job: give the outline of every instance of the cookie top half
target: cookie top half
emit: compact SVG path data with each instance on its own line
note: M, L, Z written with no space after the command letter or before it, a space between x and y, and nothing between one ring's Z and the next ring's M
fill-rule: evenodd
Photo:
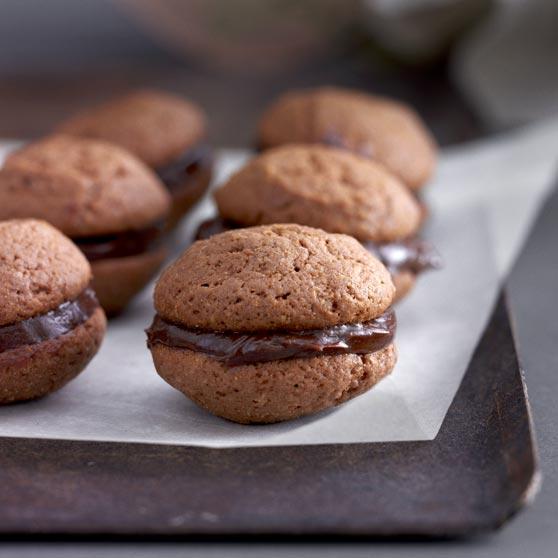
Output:
M0 222L0 326L11 324L24 319L43 314L58 307L64 302L75 299L87 287L91 280L91 270L89 264L78 248L66 237L46 222L30 219L23 220L11 220Z
M206 121L202 109L193 103L179 96L164 92L149 90L140 90L82 112L59 125L59 131L66 134L103 140L119 145L133 153L151 167L163 166L175 160L205 137L206 129Z
M380 162L412 189L419 189L432 174L436 163L436 147L433 138L415 111L403 103L350 90L328 87L314 89L293 91L282 96L264 113L259 126L259 140L262 147L267 148L287 143L324 143L339 146Z
M322 328L336 324L355 323L371 320L385 311L392 301L395 289L386 268L354 239L345 235L330 234L320 230L292 224L255 227L229 231L195 243L163 273L157 284L154 295L155 309L165 320L187 327L215 331L259 331L284 329L293 330Z
M10 155L0 171L0 219L21 218L37 218L47 220L70 237L79 237L114 233L145 227L166 217L170 204L169 195L153 172L138 159L124 150L111 144L97 141L58 135L28 145Z
M363 158L344 150L318 145L287 145L272 149L253 159L216 191L215 198L221 216L245 226L278 223L295 223L324 229L329 232L348 234L360 240L382 243L398 240L414 235L421 224L421 209L415 198L401 182L378 163Z

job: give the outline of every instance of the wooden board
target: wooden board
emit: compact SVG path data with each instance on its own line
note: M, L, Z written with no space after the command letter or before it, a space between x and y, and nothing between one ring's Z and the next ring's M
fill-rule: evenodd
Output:
M403 537L408 536L448 537L469 535L497 528L523 506L533 488L537 470L529 410L510 325L510 318L505 299L502 295L435 441L234 449L214 449L136 444L81 442L0 438L0 533L13 536L46 535L150 537L237 536L250 535Z

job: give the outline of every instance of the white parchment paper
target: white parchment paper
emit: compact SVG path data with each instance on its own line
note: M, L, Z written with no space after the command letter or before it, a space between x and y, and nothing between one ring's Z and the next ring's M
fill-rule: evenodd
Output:
M423 276L412 295L397 308L399 361L393 373L368 393L336 409L311 417L277 425L241 426L219 419L200 409L161 380L155 372L145 344L144 330L152 319L151 288L147 289L125 315L111 322L103 347L86 371L63 390L39 401L0 408L0 436L138 442L203 446L219 448L230 447L416 440L434 439L438 431L488 319L502 281L552 183L558 152L558 122L550 122L512 135L445 151L441 158L439 172L426 194L433 213L424 235L434 241L445 259L444 270ZM191 232L200 220L212 214L212 203L206 199L180 232L176 250L188 244ZM248 153L223 151L219 157L218 182L246 159Z

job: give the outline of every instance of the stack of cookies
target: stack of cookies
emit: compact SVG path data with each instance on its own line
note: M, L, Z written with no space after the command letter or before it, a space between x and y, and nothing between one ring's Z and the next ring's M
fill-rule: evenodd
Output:
M409 293L422 271L439 267L439 258L433 247L419 236L428 213L419 192L435 170L436 146L425 126L409 107L387 99L341 89L325 88L286 93L263 114L257 136L261 151L214 193L218 214L198 227L197 241L161 274L154 291L155 318L146 333L156 370L163 379L211 413L239 423L272 423L311 414L340 404L363 393L391 372L396 363L394 303ZM212 159L203 111L191 102L166 93L141 91L85 111L60 124L53 135L32 143L11 154L0 171L0 302L0 404L39 397L54 391L78 374L97 351L105 330L105 314L118 315L157 272L167 256L166 239L210 185Z

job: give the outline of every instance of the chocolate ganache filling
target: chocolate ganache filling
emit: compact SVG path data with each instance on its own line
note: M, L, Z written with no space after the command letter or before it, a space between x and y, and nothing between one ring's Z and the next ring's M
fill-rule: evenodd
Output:
M196 232L195 240L205 240L217 234L231 230L241 228L243 226L231 220L225 219L217 215L216 217L205 220L199 226Z
M161 245L163 236L164 225L164 221L161 221L143 229L124 231L120 233L110 234L98 236L74 238L73 240L89 261L94 261L102 259L128 257L142 254L157 248Z
M87 288L74 300L65 302L53 310L41 315L22 320L16 323L0 326L0 354L23 346L36 344L51 340L68 333L88 320L99 306L95 293L91 288Z
M190 181L188 180L200 172L209 170L212 162L212 152L210 146L202 143L186 150L183 154L167 165L155 169L156 173L172 195L174 195L188 187ZM196 184L192 182L192 187Z
M388 309L385 313L372 320L362 323L337 325L323 329L292 331L287 330L246 332L213 332L187 328L166 321L157 314L150 328L146 331L149 349L158 343L173 348L185 349L203 353L231 367L287 359L343 354L365 354L378 351L387 346L393 341L396 327L396 318L392 309Z
M443 263L440 256L431 243L419 238L411 238L396 242L381 244L377 244L370 242L362 242L363 246L377 257L388 269L392 274L407 270L415 275L430 269L439 269ZM201 223L196 234L196 240L207 239L216 234L243 227L233 221L224 219L218 216Z

